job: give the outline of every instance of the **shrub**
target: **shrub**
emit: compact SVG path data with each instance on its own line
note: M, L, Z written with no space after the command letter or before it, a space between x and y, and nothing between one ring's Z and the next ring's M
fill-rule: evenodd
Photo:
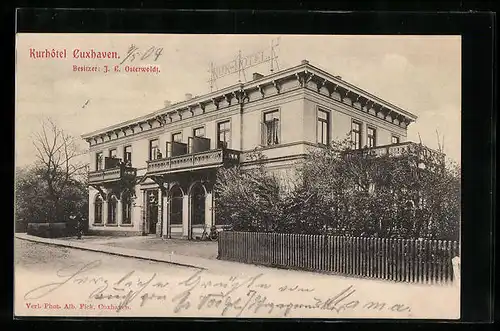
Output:
M446 166L435 160L424 159L426 165L435 166L435 170L420 167L421 158L417 158L411 153L402 153L398 156L376 156L363 150L354 152L347 147L345 142L334 142L329 147L311 151L298 169L299 178L289 187L265 169L262 154L255 153L256 167L245 171L239 167L219 170L215 187L216 217L235 231L246 231L364 236L413 239L424 238L446 240L459 240L460 218L460 169L454 164ZM418 150L425 148L417 145Z
M47 238L56 238L69 236L71 231L70 230L66 223L28 223L27 230L27 234L30 235Z

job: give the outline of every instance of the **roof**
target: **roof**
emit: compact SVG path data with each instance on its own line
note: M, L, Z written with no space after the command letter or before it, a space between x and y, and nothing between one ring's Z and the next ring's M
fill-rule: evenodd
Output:
M192 106L213 102L213 100L232 93L257 89L264 85L270 84L274 84L281 79L296 75L298 80L300 75L307 75L307 81L312 79L323 86L328 86L341 89L349 93L353 93L367 102L370 101L372 106L376 104L385 109L397 114L402 117L409 123L416 120L417 116L360 88L345 81L317 67L310 64L307 60L303 60L299 65L264 76L245 83L235 84L203 95L197 96L187 100L171 104L148 114L122 122L91 132L82 135L82 138L87 140L96 137L141 123L146 123L159 117L178 112L183 109L188 109Z

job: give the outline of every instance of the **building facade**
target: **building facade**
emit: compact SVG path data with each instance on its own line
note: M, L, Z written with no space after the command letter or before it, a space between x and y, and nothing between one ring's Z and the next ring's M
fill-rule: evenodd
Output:
M180 238L195 239L213 225L221 225L216 215L213 192L217 168L239 164L242 168L251 167L254 162L249 156L258 147L265 157L266 169L280 175L293 176L295 165L304 158L309 149L323 146L336 139L342 139L350 134L355 148L369 147L382 153L396 153L412 144L406 141L408 124L416 120L416 116L304 61L297 66L267 75L254 74L252 81L235 85L201 96L186 95L186 100L175 104L166 104L164 108L145 116L114 125L82 136L90 145L89 200L89 231L97 233L129 235L152 234L166 238Z

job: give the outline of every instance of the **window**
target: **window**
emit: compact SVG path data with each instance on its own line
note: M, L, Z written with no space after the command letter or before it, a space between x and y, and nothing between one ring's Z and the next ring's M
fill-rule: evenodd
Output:
M328 145L329 141L329 113L325 111L319 110L318 109L317 126L317 143L325 145Z
M117 218L117 199L115 195L112 195L109 200L108 205L108 219L107 224L116 224Z
M182 133L180 132L178 133L176 133L172 134L172 141L178 142L182 142Z
M126 192L122 194L122 224L131 224L131 219L132 203L130 193Z
M111 149L109 152L109 157L112 158L116 158L117 154L117 150L115 149Z
M391 139L391 143L394 144L399 144L400 142L400 138L398 136L394 136L394 134Z
M368 146L369 148L376 147L376 129L371 127L368 127L367 130L367 140Z
M176 187L174 187L171 193L170 214L170 224L178 225L182 224L182 212L183 208L182 204L183 198L183 194L181 190L177 185Z
M198 137L202 138L205 137L205 128L203 127L198 127L200 128L195 128L193 131L193 135L194 137Z
M152 160L160 159L161 157L161 153L159 147L159 143L158 139L155 139L150 141L149 154L149 159Z
M352 135L351 139L355 149L360 149L361 147L361 123L356 121L353 121L352 124L352 128L351 133L352 131Z
M217 137L218 141L217 146L218 148L222 148L222 147L226 148L230 147L230 138L231 140L230 133L230 121L225 121L217 124Z
M264 123L262 132L263 134L263 145L268 145L266 146L272 145L279 144L280 137L279 124L279 111L271 111L273 112L268 112L264 114Z
M96 171L104 169L103 168L103 154L102 152L98 152L97 154L96 152L96 167L95 165Z
M127 146L125 147L124 148L124 161L126 165L131 166L132 162L132 146Z
M97 195L95 199L94 206L94 223L97 224L102 224L102 219L103 205L103 201L100 195Z
M197 183L192 189L191 194L192 221L191 219L192 225L200 225L205 224L205 190L202 184Z

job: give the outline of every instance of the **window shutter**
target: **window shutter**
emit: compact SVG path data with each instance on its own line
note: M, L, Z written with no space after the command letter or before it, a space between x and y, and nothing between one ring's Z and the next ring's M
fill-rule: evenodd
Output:
M261 124L261 145L263 145L263 146L267 145L266 142L266 135L267 137L266 130L266 126L264 122L259 123Z
M279 119L275 119L275 123L274 123L276 127L275 130L276 134L274 143L277 144L281 143L280 142L280 136L281 138L280 131L280 123Z

